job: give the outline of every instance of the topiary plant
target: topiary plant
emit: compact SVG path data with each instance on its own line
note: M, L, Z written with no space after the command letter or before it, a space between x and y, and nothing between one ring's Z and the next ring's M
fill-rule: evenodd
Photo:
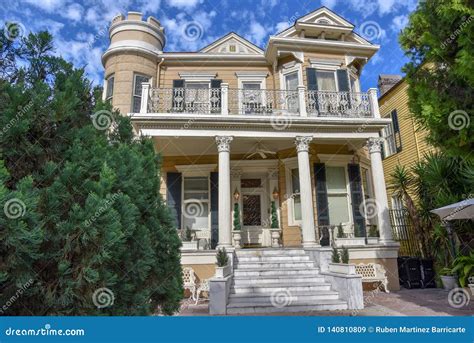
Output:
M347 264L349 263L349 252L347 248L343 246L342 248L341 255L341 261L342 263Z
M275 201L272 201L271 204L271 228L279 228L279 224L277 211Z
M234 214L233 225L233 229L238 231L239 230L241 229L240 216L239 205L240 204L236 202L234 205Z
M336 247L334 246L332 250L332 255L331 259L333 263L340 263L340 256L338 251Z
M218 249L218 250L216 254L216 263L218 267L225 267L228 263L228 258L227 253L225 248Z

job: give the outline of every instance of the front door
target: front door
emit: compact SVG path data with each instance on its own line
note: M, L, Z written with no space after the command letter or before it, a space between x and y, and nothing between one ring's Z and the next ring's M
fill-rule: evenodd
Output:
M258 192L254 193L249 193L243 194L242 204L243 220L243 243L250 245L256 245L260 244L260 236L262 232L262 195Z
M242 199L242 241L243 245L252 246L262 245L263 233L263 228L268 226L265 220L265 215L267 208L265 201L266 185L264 180L265 178L259 175L250 175L241 179Z

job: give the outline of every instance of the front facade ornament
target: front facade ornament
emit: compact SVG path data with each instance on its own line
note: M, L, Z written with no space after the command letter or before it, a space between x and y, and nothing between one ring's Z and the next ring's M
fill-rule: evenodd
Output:
M295 138L295 144L297 148L297 152L308 152L309 150L309 143L312 141L313 137L309 136L300 136Z
M374 138L370 138L367 140L367 144L369 152L370 153L381 153L382 149L382 146L385 140L384 138L380 137L372 137Z
M230 143L232 142L233 138L232 136L215 136L217 147L219 153L222 152L229 152L230 150Z

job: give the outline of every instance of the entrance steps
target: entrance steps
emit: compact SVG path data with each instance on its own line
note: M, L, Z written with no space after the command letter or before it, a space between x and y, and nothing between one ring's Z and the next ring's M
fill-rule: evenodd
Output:
M227 309L227 314L273 313L294 312L304 312L330 310L344 310L348 308L347 303L339 298L339 294L331 289L331 284L325 281L324 277L319 274L319 269L303 249L245 249L236 251L236 258L234 266L234 277L231 287Z

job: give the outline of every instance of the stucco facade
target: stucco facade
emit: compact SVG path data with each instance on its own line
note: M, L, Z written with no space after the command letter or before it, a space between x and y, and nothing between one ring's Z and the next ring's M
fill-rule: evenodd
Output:
M161 192L176 219L177 230L192 230L197 244L182 251L183 265L192 266L200 278L206 279L213 274L215 257L212 252L216 246L230 249L299 247L306 249L318 249L322 246L348 246L351 260L362 263L375 262L384 265L391 276L389 284L391 289L398 289L396 262L398 246L392 239L388 211L388 204L381 159L381 130L391 121L380 116L376 88L363 93L358 82L364 66L379 48L356 34L353 25L326 8L321 8L296 20L294 25L270 38L265 50L231 32L197 52L165 52L166 30L152 16L145 21L136 13L116 17L110 29L111 45L102 57L105 70L104 95L122 114L130 116L137 134L151 136L162 159ZM236 216L241 221L241 228L237 236L233 229ZM366 202L376 204L377 208L371 215ZM198 209L198 215L187 213L188 205ZM271 221L275 216L279 219L277 227Z

